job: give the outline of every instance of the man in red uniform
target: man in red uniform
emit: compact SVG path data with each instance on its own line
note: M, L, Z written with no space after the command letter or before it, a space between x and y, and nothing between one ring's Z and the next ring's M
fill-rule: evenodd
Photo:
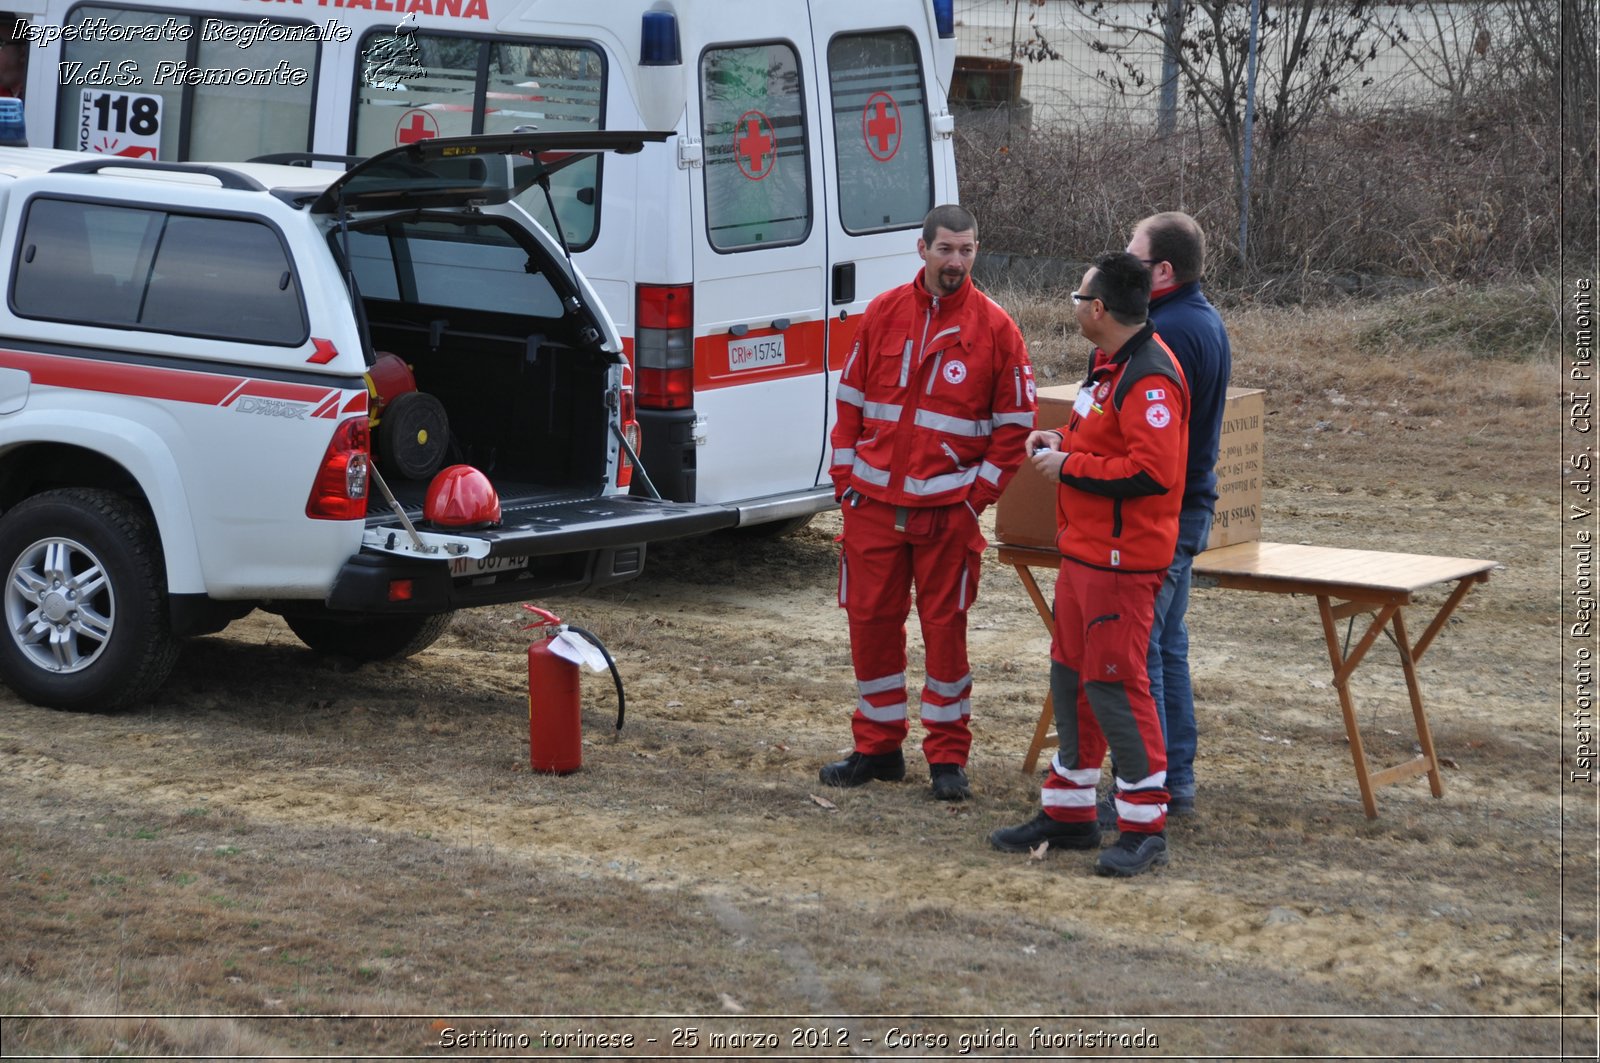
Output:
M1027 442L1036 469L1057 483L1058 548L1063 557L1056 587L1050 675L1059 746L1042 787L1042 811L1030 822L992 832L990 843L1003 851L1030 851L1045 842L1057 848L1095 849L1101 841L1096 818L1096 787L1108 744L1114 755L1118 843L1099 854L1096 872L1130 877L1166 862L1166 751L1158 708L1152 700L1146 658L1156 596L1174 553L1186 466L1188 387L1176 358L1146 321L1152 277L1142 261L1124 251L1099 255L1071 297L1081 331L1096 346L1089 375L1081 386L1068 423L1060 430L1031 432Z
M917 246L925 268L909 283L876 297L866 310L839 384L831 474L844 511L839 603L847 612L858 698L852 720L854 753L820 769L822 783L846 787L905 778L902 744L909 730L905 630L914 584L926 665L919 711L934 797L957 801L971 795L964 770L970 749L971 677L966 648L966 615L977 593L981 553L986 545L977 516L996 499L1023 459L1023 442L1034 425L1035 391L1030 362L1019 329L1005 311L973 286L969 276L978 245L975 219L961 206L942 205L929 212Z

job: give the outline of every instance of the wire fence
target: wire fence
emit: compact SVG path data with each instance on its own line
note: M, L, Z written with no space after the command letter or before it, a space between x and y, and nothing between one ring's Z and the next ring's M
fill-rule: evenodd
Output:
M1164 69L1161 16L1182 6L1183 0L1112 3L1072 0L956 0L957 59L951 104L975 117L1041 127L1090 122L1156 123L1160 116L1163 81L1174 78L1170 65ZM1374 9L1374 18L1388 29L1368 36L1380 46L1343 88L1340 107L1373 113L1400 103L1410 106L1459 97L1470 88L1476 68L1484 66L1508 16L1506 4L1477 0L1434 0ZM1167 99L1179 119L1189 109L1175 81ZM1248 12L1248 0L1238 0L1239 7Z

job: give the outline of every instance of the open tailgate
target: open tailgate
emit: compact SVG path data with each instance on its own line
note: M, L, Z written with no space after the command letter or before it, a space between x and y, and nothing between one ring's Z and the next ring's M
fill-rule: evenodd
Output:
M422 522L420 512L410 514L422 545L418 545L393 513L369 516L362 548L398 556L437 560L534 557L628 546L707 533L735 526L740 518L736 509L717 505L661 501L624 495L581 498L565 497L504 506L500 525L484 529L440 529Z

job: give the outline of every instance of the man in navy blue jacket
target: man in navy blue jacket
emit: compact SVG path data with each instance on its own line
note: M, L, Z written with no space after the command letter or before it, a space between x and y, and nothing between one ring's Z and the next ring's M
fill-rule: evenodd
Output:
M1231 347L1219 314L1200 290L1206 248L1202 231L1193 218L1182 212L1164 212L1138 222L1126 250L1150 267L1153 283L1148 315L1158 334L1177 357L1189 384L1190 406L1188 457L1176 552L1157 599L1147 662L1152 698L1162 711L1168 754L1166 786L1170 794L1169 814L1180 817L1193 814L1195 806L1194 761L1198 739L1188 658L1188 633L1185 621L1194 555L1206 548L1217 498L1216 464L1227 389L1231 373Z

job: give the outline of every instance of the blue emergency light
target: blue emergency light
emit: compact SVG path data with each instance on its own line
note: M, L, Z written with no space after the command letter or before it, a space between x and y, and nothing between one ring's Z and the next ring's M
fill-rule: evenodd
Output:
M943 38L955 38L953 8L954 0L933 0L933 5L938 37Z
M650 11L642 15L640 58L640 66L661 66L682 64L676 17L672 12Z
M9 97L0 97L0 146L9 147L27 147L23 104L20 99Z

